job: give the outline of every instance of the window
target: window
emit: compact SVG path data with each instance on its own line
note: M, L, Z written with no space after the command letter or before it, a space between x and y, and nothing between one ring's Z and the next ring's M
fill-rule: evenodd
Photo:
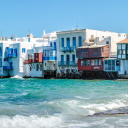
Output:
M128 43L127 46L127 53L125 54L128 54Z
M85 60L84 63L85 66L87 66L87 60Z
M94 60L91 60L91 65L94 65Z
M46 67L46 62L45 65Z
M50 56L52 56L52 51L50 51Z
M81 61L81 66L84 66L84 61Z
M44 53L45 55L43 56L48 57L48 51L45 51Z
M123 50L118 50L118 55L121 55L121 51Z
M88 51L88 49L82 49L82 53L83 52L87 53Z
M108 64L108 62L109 61L105 60L105 64Z
M70 47L70 38L67 38L67 47Z
M125 50L122 50L122 54L126 55L125 54Z
M95 63L95 65L98 65L98 60L96 58Z
M116 66L120 66L120 61L118 59L116 62Z
M104 52L104 48L100 48L102 49L102 52Z
M73 37L73 46L76 46L76 37Z
M68 55L66 55L66 60L69 61L70 61L70 56Z
M109 41L106 41L106 44L109 44Z
M83 37L79 36L79 47L83 46L82 45L82 38Z
M25 53L26 51L26 49L24 48L22 48L22 53Z
M88 60L87 63L88 66L90 66L90 60Z
M75 55L73 53L72 57L72 61L75 61Z
M102 65L102 60L99 60L99 65ZM107 62L106 60L105 62Z
M61 38L61 47L64 47L64 38Z
M30 42L30 38L28 38L28 42Z
M42 71L42 64L40 64L40 71Z
M2 47L0 47L0 53L2 53Z
M39 67L38 63L36 66L36 71L38 71Z
M30 72L32 68L31 67L30 65Z
M64 62L64 55L61 55L61 61Z

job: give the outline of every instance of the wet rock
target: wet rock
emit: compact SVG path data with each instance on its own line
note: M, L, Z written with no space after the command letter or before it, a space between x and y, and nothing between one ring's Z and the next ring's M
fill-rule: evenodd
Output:
M103 112L99 112L92 115L88 115L91 116L98 116L111 115L115 115L124 114L128 114L128 106L126 107L121 107L117 109L108 110Z

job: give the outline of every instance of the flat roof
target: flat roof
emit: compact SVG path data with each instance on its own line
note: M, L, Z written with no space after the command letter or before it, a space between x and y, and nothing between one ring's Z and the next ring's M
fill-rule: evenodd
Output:
M116 58L105 58L107 59L103 59L106 60L120 60Z
M98 48L106 46L104 45L94 45L90 46L86 46L78 47L78 49L87 48Z

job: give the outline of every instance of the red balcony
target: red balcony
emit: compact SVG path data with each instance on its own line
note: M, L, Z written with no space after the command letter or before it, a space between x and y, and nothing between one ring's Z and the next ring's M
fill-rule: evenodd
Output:
M83 46L76 49L76 57L79 58L96 58L105 57L109 57L109 46L107 45L94 45L90 46Z
M43 61L43 53L42 52L40 53L34 53L34 63L42 63Z
M25 60L25 64L29 64L33 62L33 60L31 59L27 59L29 60Z

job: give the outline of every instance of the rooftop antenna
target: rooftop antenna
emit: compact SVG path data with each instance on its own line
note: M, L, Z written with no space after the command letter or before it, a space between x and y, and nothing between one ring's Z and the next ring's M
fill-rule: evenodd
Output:
M78 30L78 21L76 27Z
M30 34L30 29L28 30L29 32L29 36Z

